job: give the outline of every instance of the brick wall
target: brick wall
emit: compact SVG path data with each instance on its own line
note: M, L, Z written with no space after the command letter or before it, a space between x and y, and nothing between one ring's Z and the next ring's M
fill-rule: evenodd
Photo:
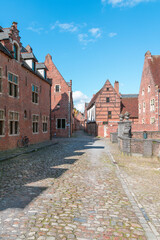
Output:
M87 132L88 134L93 136L97 136L97 124L95 122L91 122L87 124Z
M150 139L160 139L160 132L158 131L146 131L147 135L147 138ZM132 132L132 138L141 139L143 139L143 132Z
M52 57L48 54L46 57L45 61L45 65L46 65L49 71L47 73L48 78L52 78L51 97L51 126L52 136L65 137L69 137L72 133L72 128L71 130L72 122L72 94L72 81L69 83L66 82L56 67L52 60ZM57 119L64 119L66 120L66 124L65 128L61 129L57 128ZM60 85L60 91L56 93L56 85Z
M29 137L30 143L35 143L51 139L50 138L50 86L47 82L36 75L21 65L21 63L15 60L10 58L6 55L0 51L0 68L2 68L2 93L0 93L0 109L5 111L5 135L0 138L0 150L2 150L17 147L17 140L26 135ZM14 111L19 113L19 134L15 136L9 136L9 111ZM10 97L9 95L8 72L18 76L18 98ZM32 134L32 115L36 113L39 117L39 130L37 134ZM38 86L38 93L39 99L38 104L32 103L32 84ZM42 116L44 115L48 117L48 128L47 133L43 133L42 128ZM27 114L27 118L24 118L24 110Z
M152 61L152 57L150 53L148 51L145 56L144 64L143 69L142 77L141 82L139 93L139 96L138 101L140 106L141 104L141 110L139 110L139 124L142 124L144 120L144 123L142 127L143 129L152 131L154 129L155 131L158 130L158 110L160 102L159 104L158 101L158 90L154 82L153 75L150 68L150 61ZM155 110L153 111L151 111L150 106L150 100L153 99L155 100ZM150 124L151 118L155 118L155 122L154 124ZM143 105L145 102L145 111L143 111ZM135 128L139 129L138 125L137 127L136 125ZM149 92L148 90L149 87Z

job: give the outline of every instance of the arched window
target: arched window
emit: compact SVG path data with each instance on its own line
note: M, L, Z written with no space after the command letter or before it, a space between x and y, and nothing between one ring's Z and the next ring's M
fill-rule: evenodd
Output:
M18 47L15 43L14 46L14 59L18 60Z

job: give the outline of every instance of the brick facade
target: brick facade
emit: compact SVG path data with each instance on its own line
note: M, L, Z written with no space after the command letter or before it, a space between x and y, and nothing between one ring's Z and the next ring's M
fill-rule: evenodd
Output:
M87 120L88 124L91 122L96 122L97 130L96 134L98 135L98 136L110 138L110 133L115 132L117 131L119 118L120 113L124 113L127 111L129 111L131 115L131 120L135 122L137 121L138 117L138 112L137 108L138 102L137 95L135 96L127 95L123 95L119 93L119 82L115 81L114 87L113 87L108 79L102 88L101 90L94 95L87 107ZM91 128L87 126L87 130Z
M145 55L142 77L140 86L138 102L139 106L139 127L137 126L133 127L135 128L133 129L138 131L140 127L143 130L151 131L153 130L158 131L160 130L159 123L160 120L158 116L159 115L160 103L159 97L160 73L160 69L159 71L160 65L160 56L158 55L153 55L148 51Z
M45 78L39 73L35 70L31 69L29 65L25 61L22 57L22 45L20 41L19 32L17 29L17 24L13 22L13 25L9 28L3 32L3 28L0 34L0 100L0 150L3 150L17 147L17 141L23 136L27 136L31 144L43 141L50 140L50 95L51 81ZM36 86L36 100L37 101L33 102L33 86ZM16 42L17 52L16 51L17 56L15 55L14 48L14 42ZM39 116L35 119L34 119L37 123L33 125L33 121L34 115ZM5 33L9 32L8 38L4 39L4 34ZM27 50L25 48L25 54L28 54ZM33 126L35 128L35 132L33 134ZM45 121L45 127L43 126Z
M72 122L73 124L72 115L73 110L72 89L72 83L71 79L69 83L66 82L56 67L52 60L52 58L50 54L46 55L45 64L47 66L48 70L47 74L48 78L52 79L51 96L51 133L54 138L54 136L61 137L70 137L72 133Z

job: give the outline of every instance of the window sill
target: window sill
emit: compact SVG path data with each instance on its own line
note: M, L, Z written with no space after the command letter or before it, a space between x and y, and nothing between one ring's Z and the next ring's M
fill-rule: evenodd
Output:
M13 137L11 136L15 137L13 136L19 136L19 132L18 134L8 134L8 136Z

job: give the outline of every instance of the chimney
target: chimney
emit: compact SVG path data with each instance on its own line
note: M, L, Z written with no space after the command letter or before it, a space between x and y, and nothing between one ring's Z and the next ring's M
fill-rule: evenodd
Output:
M114 86L115 91L119 94L119 82L117 81L115 81Z
M149 50L145 53L145 58L150 59L152 58L151 53Z
M17 22L13 22L12 24L12 28L16 28L17 30Z
M70 80L70 87L72 87L72 80Z
M32 53L32 49L30 45L27 45L25 49L28 51L26 52Z

